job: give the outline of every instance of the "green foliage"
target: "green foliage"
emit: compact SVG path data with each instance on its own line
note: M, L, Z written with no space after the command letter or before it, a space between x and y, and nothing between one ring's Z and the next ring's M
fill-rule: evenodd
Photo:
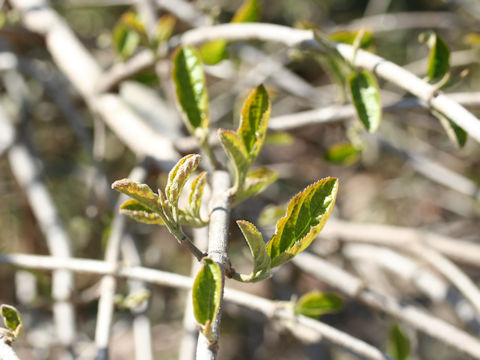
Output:
M116 52L125 60L133 55L140 44L142 33L144 34L145 30L136 13L132 12L126 12L120 19L113 30L113 45Z
M388 348L388 352L390 356L397 360L407 360L409 356L410 352L410 342L407 336L402 330L398 324L395 324L391 329L389 339Z
M352 100L360 120L368 131L372 133L376 131L380 125L382 110L377 82L376 81L374 75L364 69L363 71L354 72L349 76L348 81L349 88Z
M154 34L153 33L154 41L156 46L167 41L171 36L174 30L176 23L176 18L171 15L164 15L159 18L155 27Z
M315 237L319 234L326 222L333 208L335 201L338 188L338 180L335 178L326 178L309 186L291 199L287 207L286 214L277 223L276 228L276 232L267 245L267 250L271 259L271 266L276 267L288 261L296 255L308 247Z
M216 262L209 258L203 258L203 266L196 276L192 289L193 307L195 317L198 323L202 326L201 330L206 337L211 341L213 341L212 325L215 321L221 301L222 291L222 276L220 267Z
M330 41L345 43L345 44L354 45L355 41L359 35L360 31L354 31L342 30L344 31L339 31L332 34L328 37ZM366 49L372 46L373 42L373 36L371 31L364 31L360 41L359 48Z
M468 136L464 129L459 126L450 119L441 113L432 109L431 112L440 122L450 140L460 148L464 147L466 143Z
M333 294L324 293L316 291L313 291L303 295L295 304L295 314L298 314L314 318L317 318L322 315L328 313L336 312L340 311L343 307L343 299L337 295Z
M228 42L220 38L219 40L212 41L202 44L199 50L204 63L208 65L214 65L225 59L227 56L226 47ZM261 7L258 0L245 0L241 7L236 12L231 22L235 23L254 22L259 20L261 13Z
M16 308L10 305L2 304L0 307L0 313L3 319L4 324L9 329L0 329L0 334L6 337L9 341L13 341L17 339L20 335L22 331L23 326L22 321L20 314Z
M154 212L158 211L158 195L154 193L148 185L134 182L129 179L116 180L112 185L112 189L116 190L127 195L136 200L145 207L149 209Z
M208 103L208 96L205 77L201 62L200 56L197 50L190 46L185 46L177 49L173 56L173 68L172 75L175 85L177 98L183 114L186 125L192 135L193 135L202 142L205 140L209 126Z
M450 51L448 47L441 37L439 37L435 32L430 31L421 34L419 38L421 42L426 43L430 49L429 60L428 58L427 77L430 80L440 80L448 73L450 65Z
M339 143L334 145L330 147L324 156L325 160L333 164L348 166L358 161L359 160L361 151L352 144L347 142L342 142L344 143Z
M253 170L249 172L249 168L258 155L264 143L266 136L270 114L271 106L267 91L262 84L260 85L249 94L244 103L241 112L240 124L237 132L229 130L220 130L219 135L221 143L231 162L234 170L234 184L232 192L236 195L236 202L241 201L252 195L259 193L268 187L277 177L276 173L270 170L262 168Z
M247 275L241 274L234 274L234 278L243 282L256 282L267 278L271 276L270 271L270 263L271 261L267 251L265 243L261 234L254 225L244 220L236 221L245 238L250 249L254 262L254 268L251 274Z
M199 154L191 154L182 158L173 168L168 175L168 179L165 191L166 196L172 207L177 207L179 197L182 190L185 184L190 176L196 169L201 158Z
M191 217L201 219L200 211L201 209L201 202L207 178L207 172L202 172L192 181L188 202L188 207L187 212Z
M124 297L120 295L115 295L115 303L119 308L132 310L140 306L149 299L151 294L149 290L143 289L132 293Z
M164 225L165 224L161 216L135 199L130 199L123 203L120 208L120 213L128 216L137 221L149 224Z

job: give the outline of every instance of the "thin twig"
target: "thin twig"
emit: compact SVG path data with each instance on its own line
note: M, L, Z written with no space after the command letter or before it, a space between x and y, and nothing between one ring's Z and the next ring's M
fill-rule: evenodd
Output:
M223 170L215 170L212 176L212 197L210 203L210 215L208 245L208 256L220 266L222 277L222 295L221 300L212 330L215 342L218 342L220 327L223 297L223 291L225 280L225 269L228 261L227 250L227 245L230 205L230 177L229 173ZM217 344L212 344L200 331L197 346L197 359L202 360L215 359L217 354Z
M24 268L49 270L60 269L66 269L80 273L87 273L105 275L112 275L120 277L139 280L162 286L185 289L190 289L193 283L193 279L180 275L142 267L132 267L116 266L103 261L84 259L65 259L47 256L17 254L9 255L0 254L0 262L9 264ZM292 333L302 341L302 328L313 330L319 334L326 340L351 352L360 358L375 360L386 360L390 358L374 347L358 339L318 321L301 316L297 316L290 312L280 309L277 302L233 289L226 288L224 294L225 300L262 313L269 319L287 320L292 325L299 328ZM286 324L282 320L279 324Z
M296 256L293 261L298 267L305 271L326 282L330 285L342 291L348 295L359 300L369 306L384 312L405 322L417 329L448 345L462 353L469 355L476 359L480 359L480 341L476 338L468 334L448 323L431 315L412 305L402 303L376 289L370 288L358 278L338 267L312 254L305 252Z

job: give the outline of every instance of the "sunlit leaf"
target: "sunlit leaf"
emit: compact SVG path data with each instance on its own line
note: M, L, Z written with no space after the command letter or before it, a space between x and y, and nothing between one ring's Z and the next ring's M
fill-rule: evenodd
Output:
M136 30L130 28L120 21L113 29L113 46L115 50L124 60L127 59L133 55L140 44L141 38L139 34Z
M357 36L359 33L359 31L354 31L342 30L344 31L339 31L329 35L328 38L332 41L344 43L351 45L353 45ZM371 31L364 31L364 33L360 43L360 48L365 49L371 46L373 39Z
M244 145L240 137L236 132L229 130L219 130L218 134L222 145L233 166L235 174L235 182L234 187L237 189L242 185L247 174L249 163L248 159L248 155Z
M180 159L170 172L168 176L168 179L165 191L166 196L172 206L177 206L179 196L185 184L193 171L195 171L201 158L201 156L197 154L189 154Z
M256 158L264 142L267 130L270 114L271 106L268 94L263 85L260 85L249 94L242 107L240 123L238 132L243 142L250 160L251 161Z
M320 232L324 226L333 208L335 201L338 188L338 180L335 178L325 178L309 186L291 199L287 207L286 214L277 223L276 232L270 240L267 246L268 253L271 259L271 266L274 267L283 264L308 247L313 240Z
M392 328L390 332L388 348L388 352L390 356L397 360L407 360L409 356L410 352L410 342L408 338L401 329L397 323Z
M275 181L279 178L277 173L267 168L257 168L253 170L248 172L243 185L237 192L235 196L235 202L238 203L242 201L247 198L254 196L262 192Z
M237 10L231 22L234 23L255 22L260 20L261 12L261 6L258 0L245 0L241 7Z
M454 122L450 119L441 113L437 111L432 110L432 113L440 122L450 140L459 147L461 148L465 146L468 136L464 129L459 126Z
M8 329L10 329L15 339L19 337L21 333L22 329L22 320L20 315L18 311L15 307L8 305L2 304L0 307L0 312L4 322Z
M430 50L429 58L428 60L427 75L429 79L436 80L443 78L449 70L450 64L450 51L448 47L444 41L435 33L430 31L420 34L420 41L425 42L429 46Z
M203 43L199 49L199 51L202 59L205 64L210 65L214 65L218 63L226 58L226 51L227 41L221 39Z
M338 312L343 308L343 299L337 295L333 294L324 293L316 291L312 291L304 295L296 302L295 307L295 313L310 317L315 318L327 313Z
M245 282L256 282L270 277L270 258L267 252L265 243L261 234L255 227L254 225L244 220L239 220L237 223L245 238L249 246L254 262L254 268L251 274L247 275L241 274L237 274L236 279Z
M156 24L154 33L154 37L157 43L158 44L162 43L168 40L172 34L176 24L176 19L174 16L167 14L160 17Z
M207 172L202 172L192 182L189 196L188 205L188 212L194 217L200 219L201 202L206 182L207 178Z
M172 74L175 85L177 98L183 112L186 124L192 134L197 136L204 137L209 126L208 107L208 97L205 77L202 66L200 56L197 50L190 46L184 46L176 50L173 56L173 69Z
M112 189L116 190L127 195L141 203L154 212L158 210L158 196L152 191L148 185L134 182L129 179L116 180L112 185Z
M136 200L130 199L123 203L120 208L120 213L128 216L137 221L149 224L165 225L164 221L159 214L153 211Z
M349 87L353 103L357 112L359 118L369 132L374 132L378 129L381 120L382 108L380 101L378 86L376 81L374 75L365 70L360 72L353 72L350 76L348 80Z
M192 289L193 307L195 317L198 323L202 325L202 331L208 339L212 337L211 327L215 320L221 302L222 282L222 277L221 270L218 264L209 258L203 258L203 266L196 276Z
M285 131L276 131L278 132L267 133L267 135L265 141L266 144L280 146L284 146L293 144L295 140L293 136L287 132Z
M324 156L325 160L331 163L341 165L351 165L359 160L361 151L354 146L350 143L338 143L329 148Z

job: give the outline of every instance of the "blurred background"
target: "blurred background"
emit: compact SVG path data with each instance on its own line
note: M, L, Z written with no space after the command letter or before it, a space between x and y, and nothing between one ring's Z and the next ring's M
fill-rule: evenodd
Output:
M272 99L272 120L290 114L335 106L332 111L341 118L302 126L293 124L270 132L257 162L279 172L279 179L259 196L244 202L232 210L229 253L235 269L249 271L251 264L245 243L233 221L241 218L258 224L266 239L273 233L279 207L308 184L327 176L339 177L340 189L333 217L346 222L384 224L424 230L478 244L480 240L480 148L472 138L461 148L449 139L438 119L402 89L379 79L382 101L386 106L379 131L371 136L360 129L346 98L319 56L269 43L253 41L227 44L222 62L206 66L212 127L234 129L238 125L240 107L248 91L263 81ZM54 63L43 38L23 26L18 8L3 0L0 35L0 253L50 254L40 214L53 215L70 243L73 257L102 259L117 208L116 195L109 187L114 180L125 178L142 159L123 142L86 103L84 99ZM421 33L433 29L450 48L450 79L444 90L478 116L480 107L479 68L480 26L480 2L473 0L430 1L347 0L263 0L260 21L295 27L316 27L329 36L365 29L372 34L367 49L421 77L426 77L429 47L418 40ZM476 315L462 317L455 305L461 296L449 286L449 295L437 301L400 275L387 270L375 256L344 241L328 226L312 250L402 301L411 302L477 336L480 330ZM303 344L282 327L228 304L222 323L219 359L351 359L355 357L325 343ZM21 359L55 359L60 358L52 321L51 272L23 271L0 264L0 302L17 306L24 317L24 336L14 345ZM173 97L169 54L163 54L156 63L107 90L118 95L154 132L169 138L180 155L199 151L183 125ZM135 9L134 0L59 0L50 2L105 71L132 58L147 48L140 42L127 53L114 36L123 14ZM151 294L146 312L152 323L154 359L178 359L186 291L149 286ZM182 250L164 228L126 221L125 233L135 239L143 265L190 276L191 255ZM343 311L320 319L386 351L389 331L395 320L346 296ZM172 37L200 24L229 23L243 1L191 1L185 11L180 1L155 1L155 19L171 13L176 19ZM99 276L76 275L72 299L76 312L77 339L74 347L78 358L91 359L99 292ZM244 285L229 280L227 284L271 299L288 300L312 290L339 292L289 263L281 268L270 281ZM130 310L116 310L111 343L111 359L134 359L134 350ZM468 359L445 345L405 326L412 348L411 359ZM146 182L154 189L165 186L167 171L147 162ZM30 173L41 185L52 201L31 197L25 179ZM463 264L462 268L478 285L480 278L478 266ZM120 279L117 293L127 295L127 283ZM12 151L19 143L26 153Z

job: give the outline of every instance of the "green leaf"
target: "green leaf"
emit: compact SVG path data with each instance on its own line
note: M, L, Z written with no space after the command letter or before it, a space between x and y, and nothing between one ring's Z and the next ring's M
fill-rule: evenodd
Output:
M221 143L233 166L235 174L234 178L235 180L234 189L238 190L239 188L244 182L245 177L246 177L249 165L248 156L247 152L241 138L236 132L229 130L219 130L218 132Z
M245 238L249 246L254 262L254 268L251 274L247 275L241 274L235 274L235 279L244 282L254 282L266 279L271 276L270 271L270 263L271 261L261 234L252 223L240 219L237 223Z
M168 14L160 17L155 27L154 36L157 45L167 41L172 34L176 24L176 18L173 16Z
M242 140L249 157L249 161L252 162L257 156L260 151L265 139L270 115L271 106L268 94L263 85L260 85L249 94L242 107L240 123L238 133Z
M462 148L465 146L468 136L464 129L459 126L449 118L439 112L432 109L432 113L440 122L450 140L459 147Z
M145 206L149 209L155 212L159 209L158 204L158 196L152 191L148 185L134 182L129 179L116 180L112 185L112 189L116 190L129 196Z
M261 8L260 4L258 0L245 0L241 7L237 10L231 22L233 23L254 22L259 21L261 14Z
M345 43L351 45L353 45L360 31L356 31L342 30L344 31L339 31L332 34L328 36L329 40L337 42ZM364 49L368 48L372 45L373 39L371 31L364 31L360 44L360 48Z
M120 296L115 299L116 305L121 308L125 309L129 309L131 310L137 308L150 298L151 292L145 289L141 289L130 294L125 297Z
M342 165L346 166L354 163L359 160L361 151L354 146L350 143L338 143L329 148L324 157L326 161L327 161L333 164Z
M199 50L202 59L205 64L210 65L214 65L218 63L226 58L226 50L227 42L222 39L212 41L202 44Z
M188 179L194 170L195 171L201 158L201 156L197 154L189 154L180 159L170 172L168 176L168 179L165 191L166 196L172 206L177 207L178 199L183 188Z
M265 141L266 144L277 146L285 146L290 145L294 143L295 139L292 135L285 131L278 131L271 133L267 133Z
M192 217L196 218L201 219L200 212L201 206L201 202L206 182L207 178L207 172L202 172L194 179L192 183L188 201L188 211Z
M20 315L18 311L15 307L8 305L2 304L0 307L0 312L4 322L8 329L10 329L15 340L20 336L22 329L22 321Z
M133 55L140 44L141 38L137 31L132 29L127 26L122 22L119 22L113 30L113 45L116 52L125 60Z
M286 214L277 223L276 228L276 232L270 240L267 246L268 253L271 259L271 266L276 267L288 261L296 255L308 247L313 240L320 232L324 226L333 208L336 198L338 187L338 179L329 177L321 180L309 186L291 199L287 207Z
M235 203L239 203L247 198L254 196L262 192L275 181L278 179L278 174L275 172L266 168L261 167L248 172L243 185L235 195Z
M203 326L202 331L208 339L212 339L211 327L214 322L217 315L221 300L222 286L222 277L221 270L218 264L209 258L203 258L203 266L196 276L192 289L193 305L194 314L197 322Z
M175 85L177 98L182 110L186 124L190 132L198 138L203 139L206 135L209 124L208 105L208 96L205 77L202 66L200 56L197 50L190 46L185 46L177 49L173 56L173 68L172 75Z
M430 50L429 59L428 58L427 77L431 80L438 80L442 78L446 75L449 70L450 64L450 51L443 39L433 32L425 32L420 35L420 41L425 43L429 46Z
M382 109L378 87L374 75L365 70L360 72L353 72L350 76L348 80L349 87L353 103L356 109L359 118L367 130L372 133L376 131L380 125Z
M154 212L136 200L130 199L123 203L120 208L120 213L128 216L137 221L149 224L166 225L162 218L158 213Z
M404 360L408 359L410 351L410 342L408 338L401 329L397 323L392 328L390 332L388 350L389 355L390 355L397 360Z
M296 302L295 307L295 314L299 314L313 318L317 318L322 315L328 313L336 312L340 311L343 307L343 299L335 294L327 294L320 292L316 291L312 291L304 295Z

